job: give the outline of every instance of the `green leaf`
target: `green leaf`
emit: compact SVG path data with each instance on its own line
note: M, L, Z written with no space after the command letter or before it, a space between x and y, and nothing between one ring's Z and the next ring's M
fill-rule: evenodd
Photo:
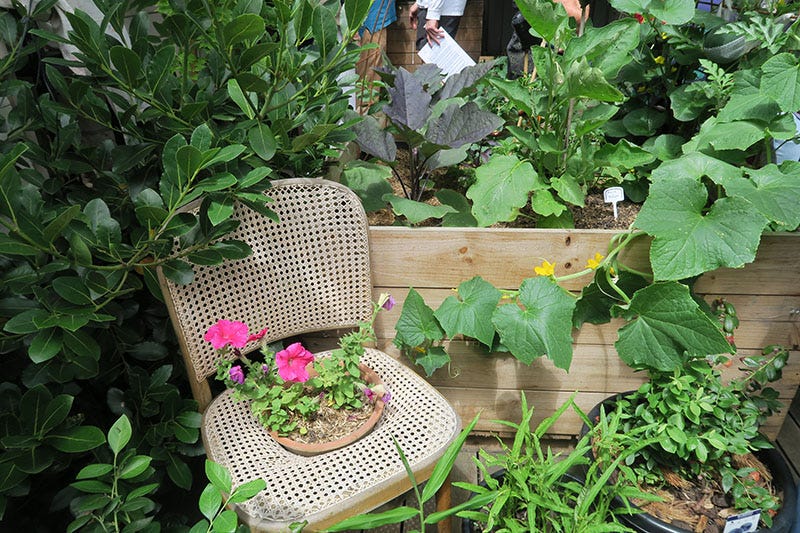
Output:
M207 214L210 222L215 226L228 219L233 215L234 209L234 200L232 196L228 195L214 195L209 203Z
M110 484L96 480L84 480L82 481L77 481L70 484L70 486L83 492L94 494L107 494L113 492Z
M230 162L238 157L247 148L243 145L239 144L232 144L221 148L208 150L203 152L204 155L202 167L207 168L220 163ZM213 154L209 158L209 154Z
M765 61L761 67L762 73L760 88L761 93L774 99L784 112L791 113L800 109L800 62L795 55L788 53L780 53Z
M35 256L41 252L35 247L19 241L15 238L11 236L0 234L0 254L6 255Z
M651 181L669 180L676 176L699 180L707 175L717 183L722 183L721 180L736 179L743 175L742 169L713 157L699 152L692 152L675 159L665 161L651 173Z
M78 276L56 277L52 282L52 286L55 292L65 300L76 305L89 305L93 303L93 300L89 290L81 279Z
M476 181L467 191L466 196L474 202L472 212L481 227L489 226L497 222L514 220L519 209L527 204L530 193L534 190L544 185L531 164L526 161L520 161L515 155L493 155L487 163L480 166L475 171Z
M49 223L46 226L43 231L43 235L46 240L51 243L57 238L61 236L63 231L69 224L73 220L80 214L81 210L79 205L73 205L61 211L57 217Z
M108 443L111 450L115 455L119 454L128 443L132 435L132 430L130 421L126 415L121 415L115 422L109 430L108 437Z
M222 497L218 491L213 485L210 484L206 486L201 494L199 501L199 508L202 514L211 521L215 517L218 511L222 506Z
M193 146L187 145L178 148L176 155L178 182L181 187L188 187L190 182L196 175L202 167L204 158L202 152Z
M270 161L275 154L277 149L277 144L274 136L270 128L266 124L258 123L248 130L248 140L252 149L259 157L265 161Z
M392 194L385 194L382 199L391 204L394 213L399 216L403 216L412 224L416 224L421 222L430 218L435 218L439 219L445 216L446 214L455 212L455 210L449 206L443 205L436 206L396 196Z
M94 198L87 203L84 208L84 213L89 220L90 227L99 244L108 248L121 242L121 230L118 222L112 218L107 205L101 198Z
M487 346L491 346L495 333L491 320L492 315L502 297L500 291L478 276L462 283L458 287L458 296L448 296L434 314L445 331L448 337L452 338L458 333L475 338Z
M703 184L690 177L677 176L670 179L656 181L651 185L649 195L636 219L635 226L645 231L654 237L650 250L650 260L656 280L679 280L723 267L736 268L754 260L762 231L769 221L748 202L739 198L724 198L716 201L706 214L707 192Z
M201 151L209 150L213 138L213 134L210 128L207 124L202 124L195 128L191 135L190 141L190 145Z
M326 531L334 532L351 530L372 529L391 524L401 523L414 517L419 514L419 510L404 506L400 506L385 512L377 513L365 514L349 518L342 521L328 529Z
M51 433L45 438L45 442L57 450L67 453L80 453L88 451L97 447L106 442L105 436L99 428L92 426L77 426L61 431Z
M187 285L193 281L194 277L194 272L190 263L180 260L174 259L164 263L162 266L162 271L165 277L177 285Z
M41 363L49 360L59 353L62 347L62 334L60 329L54 328L50 328L40 331L34 336L28 349L29 358L35 363Z
M234 510L226 509L219 514L213 523L213 531L216 533L235 533L238 523L238 518Z
M344 4L344 8L346 19L350 28L360 27L363 23L370 9L372 2L371 0L345 0Z
M319 5L315 5L312 15L312 30L313 40L319 50L322 57L325 58L338 46L338 31L336 23L329 9L324 6Z
M632 367L670 371L684 363L685 353L692 357L702 357L709 354L732 353L732 348L719 327L698 305L692 297L687 286L675 281L657 283L636 292L627 309L619 307L614 309L615 314L632 322L619 329L619 340L614 344L621 359Z
M428 480L421 494L421 503L428 501L441 487L449 475L464 443L479 420L480 415L476 415L470 423L463 429L459 435L447 448L441 458L437 461L430 478Z
M118 474L120 479L131 479L143 473L150 465L152 458L144 455L135 455L126 460L121 466Z
M4 463L0 463L0 493L3 493L17 486L27 478L27 475L11 462Z
M349 165L342 174L341 182L356 193L360 198L365 211L372 212L386 207L386 202L382 199L384 195L391 194L393 190L388 180L392 174L391 167L363 162L359 162Z
M445 227L477 227L477 221L471 212L471 205L467 198L460 193L450 189L439 189L434 195L443 205L447 205L456 210L456 213L448 213L443 219L441 224Z
M586 322L593 324L600 324L609 322L611 318L611 310L612 306L622 301L621 297L612 288L606 278L606 272L604 268L599 268L596 272L593 281L582 289L581 295L577 302L573 318L573 326L578 329ZM619 273L616 284L625 294L630 296L638 290L648 285L647 280L640 276L624 271Z
M247 13L238 16L224 26L222 33L226 46L230 48L235 45L247 41L253 41L257 40L264 34L265 28L265 24L264 20L261 16L251 13Z
M110 464L90 464L80 470L76 476L76 480L91 479L101 477L111 472L114 467Z
M568 25L568 21L563 6L553 2L549 2L545 0L517 0L517 6L524 17L530 25L532 30L544 40L548 42L553 42L560 30Z
M415 289L411 288L406 296L400 316L395 326L397 332L394 342L398 347L408 346L413 347L421 345L427 340L438 341L443 338L444 332L435 317L432 309L426 305L422 297Z
M796 173L783 173L774 163L758 169L747 170L750 179L742 178L721 182L728 196L740 197L753 204L759 212L773 222L782 225L786 230L791 231L797 228L800 223L800 181Z
M433 346L424 351L424 354L416 356L414 360L414 363L422 367L428 377L432 376L436 370L443 367L451 362L451 358L443 348L438 346Z
M644 108L636 108L624 116L623 120L623 124L626 130L633 135L650 137L655 134L658 128L662 126L666 120L665 112L661 112L654 109Z
M231 495L227 503L241 503L248 500L266 488L266 482L262 479L255 479L238 486Z
M227 494L231 492L231 479L229 474L223 466L210 460L205 460L205 472L207 477L214 487L219 491Z
M255 113L250 102L245 95L236 79L229 79L227 83L227 90L230 97L233 101L251 121L255 116Z
M115 46L110 49L110 57L113 64L116 68L123 80L130 86L135 88L143 74L141 60L134 50L121 46Z
M167 469L167 473L170 479L179 487L185 490L191 489L192 481L192 473L188 466L175 454L168 454Z
M495 310L492 321L500 336L500 340L516 358L528 365L536 358L546 354L554 363L556 367L568 370L572 359L572 316L576 302L575 298L549 277L537 277L524 280L519 288L519 300L524 309L515 304L501 305Z
M624 100L623 94L612 84L607 81L602 71L598 68L589 66L586 58L582 58L571 63L566 73L567 97L579 99L587 98L605 102L620 102Z
M65 331L63 334L64 345L76 354L86 355L98 361L101 354L101 350L97 341L86 331L77 330L75 331Z
M37 422L37 427L34 428L34 432L40 435L45 435L65 421L71 409L74 397L66 394L61 394L52 399L47 405L43 415Z
M611 166L626 169L648 164L655 161L655 156L651 153L639 147L624 139L615 144L608 143L602 146L595 154L595 161L604 166Z

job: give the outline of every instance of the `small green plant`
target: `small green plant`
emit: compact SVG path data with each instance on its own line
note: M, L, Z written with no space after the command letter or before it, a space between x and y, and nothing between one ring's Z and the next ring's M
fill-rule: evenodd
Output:
M80 470L71 486L84 494L74 499L70 507L76 518L66 527L66 532L112 532L133 531L154 532L161 531L158 522L153 522L158 505L152 495L158 491L160 484L157 480L150 455L137 454L136 449L130 446L133 433L130 419L122 414L110 428L107 439L110 456L106 453L97 453L103 458L108 458L108 462L97 462L86 466ZM193 533L249 532L246 526L238 526L237 514L226 506L244 502L265 488L265 481L258 479L245 483L233 489L229 473L222 466L206 459L205 470L210 483L200 495L199 508L205 518L194 525L189 531Z
M365 403L388 402L392 394L381 384L372 385L365 382L359 365L365 344L376 341L372 323L381 309L392 309L395 300L384 292L373 305L372 315L368 321L359 324L358 329L342 337L339 342L339 348L332 351L329 357L317 359L298 342L276 352L269 344L261 348L265 361L251 361L239 351L250 342L259 341L267 330L251 335L244 323L220 320L209 329L204 338L224 356L230 352L241 360L245 368L224 357L219 360L217 378L234 390L234 398L238 401L251 400L251 410L264 426L284 436L297 430L302 436L308 432L303 422L317 413L323 404L336 410L359 410ZM313 374L306 368L313 362Z
M462 511L479 507L486 504L491 500L488 496L478 497L446 510L440 511L426 516L424 504L431 499L446 481L458 455L467 438L479 419L479 414L471 422L448 447L441 458L436 464L430 477L423 487L419 485L408 461L399 444L394 440L396 448L405 468L418 504L417 508L406 506L400 506L385 512L364 514L347 519L326 530L331 532L377 528L385 525L396 524L418 517L421 530L425 532L425 526L435 524ZM410 533L419 533L417 530Z
M616 402L625 431L644 429L643 437L652 440L648 446L631 455L629 461L638 481L661 485L666 483L664 473L675 473L687 479L698 479L707 483L719 483L723 491L730 494L736 509L762 509L765 522L770 523L769 511L777 510L780 502L768 489L755 483L754 469L736 461L735 457L773 446L758 432L767 417L781 408L777 391L764 385L780 378L789 353L780 346L769 346L763 350L762 356L741 357L744 376L725 384L718 366L729 361L725 356L688 357L672 371L648 370L649 380L633 393L623 397Z
M382 108L390 127L382 129L376 118L370 115L352 127L362 151L380 160L384 165L358 163L350 166L344 173L344 182L358 193L368 210L383 207L389 202L396 213L403 215L412 224L430 218L451 218L464 211L461 205L466 201L452 190L439 199L445 205L433 206L419 202L431 184L431 173L438 168L456 165L465 160L470 144L482 139L501 126L502 120L493 113L482 110L474 103L461 98L494 66L491 61L467 68L443 81L440 68L432 64L422 65L412 73L402 68L382 74L388 88L389 104ZM402 142L409 151L408 165L402 174L397 167L397 147ZM390 185L385 179L393 172L400 182L405 197L394 196Z
M462 482L458 484L490 502L482 510L461 512L459 516L480 524L485 531L520 531L590 533L605 531L627 532L632 530L618 523L616 515L634 512L628 503L632 498L655 499L635 487L632 471L625 464L626 459L656 439L644 436L645 428L624 432L619 414L604 415L590 431L584 434L569 453L554 453L541 441L548 430L570 408L588 423L587 417L574 402L574 396L533 429L531 425L534 409L528 407L525 395L521 394L522 417L519 423L498 421L514 431L514 439L510 446L501 441L502 453L494 455L480 450L480 460L475 461L484 478L486 487ZM608 462L589 461L593 447L605 448L615 446L620 452ZM503 476L491 476L490 470L502 468ZM612 500L618 496L624 505L612 507Z

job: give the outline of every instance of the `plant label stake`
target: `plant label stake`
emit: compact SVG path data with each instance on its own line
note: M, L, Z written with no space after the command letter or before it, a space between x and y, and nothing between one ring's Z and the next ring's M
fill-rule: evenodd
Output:
M761 510L753 510L741 514L728 517L726 521L723 533L746 533L753 532L757 530L761 514Z
M613 203L614 220L618 219L618 213L617 202L624 200L624 191L622 187L617 186L608 188L603 191L604 201L606 203Z

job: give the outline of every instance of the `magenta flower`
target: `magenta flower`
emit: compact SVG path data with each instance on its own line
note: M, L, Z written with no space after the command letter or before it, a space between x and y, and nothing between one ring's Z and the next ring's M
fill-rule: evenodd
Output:
M268 328L264 328L259 332L255 334L251 334L247 339L247 343L260 340L263 338L268 330Z
M390 295L389 294L387 300L383 303L382 307L387 311L389 311L395 306L396 302L396 300Z
M373 391L369 388L364 388L363 392L369 402L373 402L374 400L375 395Z
M270 370L269 366L267 364L263 364L262 366L262 370L264 374L268 374Z
M303 347L301 343L297 342L280 351L276 355L276 361L279 376L286 381L305 383L309 378L306 366L314 360L314 355Z
M392 398L391 393L387 391L381 398L384 404L388 403L391 399Z
M241 385L245 382L245 377L242 368L238 365L234 365L229 371L229 376L231 380Z
M248 343L248 328L246 324L242 322L225 320L220 320L210 327L204 336L204 340L211 343L213 348L217 350L229 345L235 348L242 348Z

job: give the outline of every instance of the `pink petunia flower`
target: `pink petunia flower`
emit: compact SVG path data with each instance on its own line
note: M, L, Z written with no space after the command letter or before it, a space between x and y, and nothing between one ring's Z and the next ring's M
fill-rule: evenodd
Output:
M247 339L247 343L260 340L263 338L268 330L268 328L263 328L260 332L253 334L249 335Z
M314 355L306 349L299 342L291 345L276 354L276 361L279 376L286 381L305 383L309 378L306 366L314 360Z
M229 376L231 380L239 384L244 384L245 378L242 368L238 365L234 365L229 371Z
M210 327L204 336L204 340L210 342L213 348L217 350L229 345L235 348L242 348L248 343L248 328L246 324L242 322L225 320L224 319L219 321Z
M364 388L363 392L369 402L373 402L374 400L375 395L373 391L369 388Z

